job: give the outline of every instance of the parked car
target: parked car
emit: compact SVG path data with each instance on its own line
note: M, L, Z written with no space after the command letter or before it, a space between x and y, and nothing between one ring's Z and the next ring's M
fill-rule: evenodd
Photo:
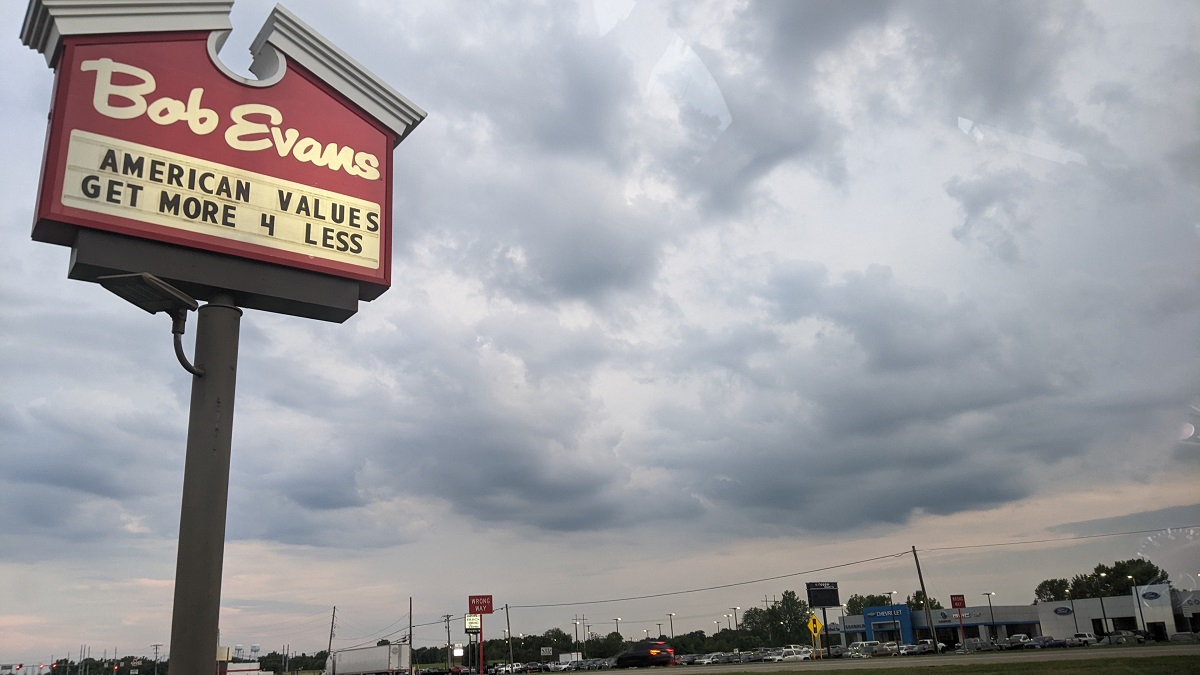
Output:
M1041 636L1035 637L1022 645L1026 649L1059 648L1065 648L1068 646L1065 640L1057 639L1050 636Z
M1029 634L1018 633L1010 636L1004 641L998 643L998 646L1003 649L1020 649L1024 647L1024 644L1030 640Z
M714 658L714 654L697 655L693 660L692 663L694 665L706 665L711 664L715 662Z
M917 641L917 646L921 648L923 653L942 653L946 651L947 647L945 643L937 642L935 646L933 639L922 639Z
M1131 645L1143 643L1146 639L1142 636L1126 630L1114 630L1098 640L1098 644L1105 645L1122 645L1127 644Z
M764 655L762 659L763 662L781 662L783 659L783 649L776 649L778 650L773 650Z
M1188 643L1200 641L1200 635L1195 633L1181 632L1171 634L1168 641L1173 642L1183 642Z
M852 643L848 649L848 654L850 658L869 658L874 656L876 647L881 644L877 641L860 641Z
M1080 642L1084 646L1090 646L1095 644L1099 641L1094 634L1086 632L1081 633L1075 633L1071 636Z
M961 643L956 651L962 653L968 653L980 651L994 651L1000 648L997 645L988 640L976 637L968 637Z
M785 662L789 662L809 660L812 658L812 654L811 650L805 651L801 649L784 649L782 652L782 656L781 661Z
M615 658L614 667L621 668L636 667L665 666L674 664L674 649L663 641L641 641L631 645Z

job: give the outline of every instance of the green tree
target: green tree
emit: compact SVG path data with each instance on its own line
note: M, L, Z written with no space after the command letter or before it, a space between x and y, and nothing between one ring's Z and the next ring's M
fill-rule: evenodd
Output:
M886 594L870 595L865 595L853 594L846 603L846 614L852 616L857 616L862 615L864 607L883 606L890 605L890 596Z
M672 639L671 643L677 654L692 654L707 653L705 642L707 638L706 634L702 631L697 630L684 634L678 634Z
M1079 574L1072 577L1069 583L1069 595L1075 599L1128 595L1134 585L1170 584L1169 574L1144 557L1115 562L1111 565L1097 564L1091 573ZM1053 591L1062 580L1058 579L1049 579L1040 583L1035 589L1035 601L1043 601L1041 591ZM1067 589L1062 589L1060 596L1050 592L1046 597L1055 600L1062 600L1067 598Z
M769 644L774 644L773 633L779 624L778 611L772 611L771 608L765 609L754 607L749 607L742 616L740 626L743 633L763 641Z
M811 634L807 628L808 621L812 614L806 602L800 599L794 591L788 590L783 592L780 601L776 604L779 614L779 623L782 634L782 643L793 644L804 644L811 643Z
M908 596L906 602L911 611L915 612L924 610L926 597L924 591L917 589L912 595ZM943 609L942 604L935 598L928 598L929 602L929 609Z
M1067 599L1068 595L1069 583L1067 579L1064 578L1046 579L1038 584L1035 590L1035 603L1044 602L1062 601Z

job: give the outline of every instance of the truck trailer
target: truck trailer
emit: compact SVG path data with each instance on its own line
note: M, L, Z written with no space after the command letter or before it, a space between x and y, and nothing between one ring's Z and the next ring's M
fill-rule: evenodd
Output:
M328 657L323 675L393 675L407 672L411 664L411 655L410 646L406 644L386 644L374 646L340 650L333 653Z

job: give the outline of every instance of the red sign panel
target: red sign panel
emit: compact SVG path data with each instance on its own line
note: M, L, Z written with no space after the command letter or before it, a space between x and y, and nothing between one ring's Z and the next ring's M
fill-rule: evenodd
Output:
M951 604L952 608L964 608L967 606L965 600L965 595L951 595Z
M468 614L489 614L493 613L493 595L471 595L468 602L469 607Z
M305 269L386 287L390 284L391 166L396 133L353 105L300 66L288 61L283 77L269 86L255 86L232 78L215 65L209 55L207 32L66 38L57 67L56 91L33 238L67 245L72 227L84 227Z

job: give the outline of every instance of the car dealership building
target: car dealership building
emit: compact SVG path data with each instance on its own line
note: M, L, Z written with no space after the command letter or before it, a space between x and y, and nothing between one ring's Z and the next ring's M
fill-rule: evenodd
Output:
M930 619L940 641L950 646L971 637L987 640L1003 640L1018 633L1064 637L1080 632L1102 635L1115 630L1143 630L1162 641L1174 632L1194 632L1200 629L1200 591L1177 591L1164 584L1134 587L1128 595L1016 605L985 604L956 609L938 609L926 611L913 611L905 604L864 608L862 616L844 616L841 622L831 620L828 630L830 635L842 634L845 645L855 641L874 640L910 643L931 637Z

